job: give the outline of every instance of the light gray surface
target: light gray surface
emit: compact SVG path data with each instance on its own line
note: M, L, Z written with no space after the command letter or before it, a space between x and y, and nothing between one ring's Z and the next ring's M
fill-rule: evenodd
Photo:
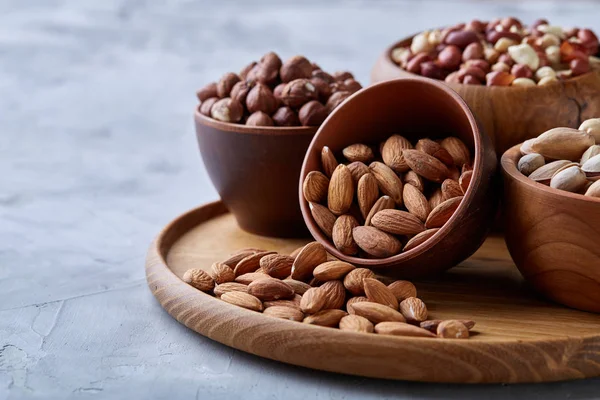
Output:
M191 119L195 89L229 70L236 70L270 49L278 51L284 58L301 52L328 70L349 69L365 84L376 56L392 41L421 29L470 19L516 14L528 22L542 15L559 24L588 26L600 31L599 3L547 2L510 2L498 5L483 3L316 2L278 3L166 1L122 0L0 0L0 399L43 398L191 398L208 399L393 398L563 398L580 399L597 397L600 380L538 385L451 386L381 381L311 371L260 359L217 344L181 326L159 307L146 286L143 267L146 248L162 226L183 211L217 197L198 156Z

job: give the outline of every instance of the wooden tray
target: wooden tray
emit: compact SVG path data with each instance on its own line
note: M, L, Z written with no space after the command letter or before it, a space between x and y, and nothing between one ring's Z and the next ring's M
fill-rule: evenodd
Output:
M201 334L226 345L263 357L309 368L370 377L434 382L479 383L555 381L600 376L600 315L577 311L546 302L536 297L523 282L500 237L491 237L474 256L435 281L415 282L420 296L427 304L432 319L467 318L476 320L475 332L469 340L406 338L348 332L273 318L234 306L201 292L182 282L180 278L187 269L194 267L209 268L213 262L224 259L230 252L243 247L255 247L290 252L307 241L276 239L251 235L240 230L233 217L221 202L214 202L186 213L169 224L159 235L149 250L146 265L147 282L152 292L167 312L183 324Z

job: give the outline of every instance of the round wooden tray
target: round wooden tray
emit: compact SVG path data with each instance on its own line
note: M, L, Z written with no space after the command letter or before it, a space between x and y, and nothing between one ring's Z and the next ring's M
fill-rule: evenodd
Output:
M186 284L179 279L187 269L194 267L208 269L212 263L223 259L234 250L244 247L256 247L288 253L308 241L269 238L252 235L240 230L233 217L221 202L214 202L186 213L169 224L159 235L149 250L146 265L147 282L152 292L166 311L183 324L201 334L226 345L266 358L315 369L371 377L432 382L481 383L555 381L600 376L600 315L572 310L538 299L523 282L500 237L491 237L475 255L437 280L415 282L420 296L427 304L432 319L459 318L474 319L477 324L470 340L408 338L349 332L273 318L225 303Z

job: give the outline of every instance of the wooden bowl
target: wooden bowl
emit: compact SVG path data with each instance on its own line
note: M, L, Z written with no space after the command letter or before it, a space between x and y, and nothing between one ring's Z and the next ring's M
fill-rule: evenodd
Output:
M321 126L310 145L302 167L299 194L303 217L313 237L324 245L332 255L348 262L370 268L384 269L378 272L401 277L415 277L428 275L448 269L470 256L484 241L496 209L498 196L494 182L497 161L491 140L478 127L474 117L463 100L444 84L423 78L413 78L383 82L363 89L353 95L334 111ZM475 155L473 177L469 188L460 206L448 222L429 240L409 251L384 259L366 259L344 255L336 249L315 223L307 202L303 199L302 182L310 171L321 170L320 152L323 146L329 146L338 157L344 147L355 143L376 144L393 134L400 134L412 141L422 137L439 138L452 134L462 139Z
M202 115L196 109L195 114L195 127L201 155L209 175L223 201L234 215L239 225L243 230L259 235L279 237L300 237L308 235L299 207L297 195L297 184L303 159L309 144L317 129L316 127L253 127L237 124L224 123Z
M565 126L576 128L586 119L600 116L600 71L597 70L566 81L545 86L527 87L493 87L445 83L459 94L466 102L477 118L485 133L491 136L499 157L507 148L531 138L536 137L547 130L559 126ZM395 44L386 50L377 61L372 70L371 81L376 82L392 79L417 76L398 67L391 59L391 52L396 47L409 45L412 40L412 36Z
M600 312L600 199L585 196L555 189L533 181L519 172L516 166L520 157L518 144L505 152L501 159L504 181L504 194L505 238L510 253L520 271L536 290L556 302L585 311Z

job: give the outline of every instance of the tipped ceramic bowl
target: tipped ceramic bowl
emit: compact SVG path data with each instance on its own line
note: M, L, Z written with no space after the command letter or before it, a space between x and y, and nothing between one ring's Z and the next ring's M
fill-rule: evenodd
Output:
M559 126L577 128L582 121L600 115L600 71L596 70L583 75L554 84L544 86L524 87L510 87L471 85L444 83L457 92L466 102L477 118L482 128L494 141L498 156L510 147L531 138L536 137L547 130ZM418 76L399 67L391 59L392 50L400 46L405 47L411 43L413 37L409 37L389 47L378 59L372 70L371 79L373 83L391 79L414 77Z
M532 180L519 172L517 166L521 154L518 145L505 152L501 159L504 181L504 197L505 239L512 258L522 274L541 294L559 303L582 310L600 312L600 199L555 189Z
M238 124L224 123L202 115L196 109L195 114L195 125L201 156L211 179L223 201L234 215L239 225L243 230L259 235L279 237L300 237L308 235L299 207L297 193L297 184L303 159L307 148L317 129L316 127L254 127Z
M423 78L412 78L383 82L363 89L353 95L334 111L321 126L310 145L302 167L299 194L303 217L312 235L335 257L354 264L381 270L377 272L403 277L415 277L429 275L448 269L470 256L484 241L495 212L498 197L493 179L496 171L496 156L490 139L479 128L473 115L463 100L444 84ZM417 247L394 256L382 259L368 259L344 255L336 249L330 240L319 228L312 217L308 203L303 199L302 183L309 172L322 169L320 156L323 146L328 146L340 161L342 148L355 143L377 144L393 134L400 134L413 142L424 137L435 139L451 135L459 137L474 153L473 178L461 204L450 219L435 235Z

